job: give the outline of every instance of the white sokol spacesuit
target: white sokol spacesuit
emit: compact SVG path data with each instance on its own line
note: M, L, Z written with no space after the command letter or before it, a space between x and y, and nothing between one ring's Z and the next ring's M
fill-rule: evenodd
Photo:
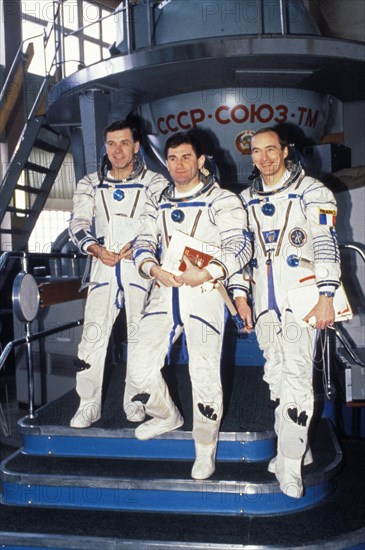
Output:
M335 225L337 209L334 195L320 181L306 176L299 166L290 163L289 167L275 189L264 188L260 177L253 181L252 186L241 193L242 201L248 212L249 226L254 242L253 258L250 263L252 270L252 289L258 341L265 357L264 380L268 383L272 400L280 400L275 412L275 428L278 438L278 451L270 470L276 474L283 492L295 497L302 496L301 468L303 457L308 450L308 430L313 411L313 397L312 368L318 331L295 317L288 293L288 289L299 288L308 281L313 281L320 292L333 294L339 285L340 271L340 260ZM242 280L237 284L236 276L231 288L247 290L248 283ZM313 307L308 305L308 313Z
M100 418L101 411L102 388L105 359L112 328L120 309L124 306L126 311L128 345L133 346L146 295L150 282L140 276L131 259L123 260L115 267L106 266L98 259L92 258L88 296L85 308L83 334L78 350L80 369L77 373L76 389L80 397L80 406L70 425L76 427L86 427ZM93 243L103 244L110 250L117 252L138 234L140 226L140 215L148 196L156 192L160 194L167 182L163 176L148 170L141 155L138 151L134 159L134 168L129 177L121 181L108 177L108 173L103 177L97 173L89 175L79 181L75 192L73 213L69 228L71 239L83 253L87 253L88 246ZM129 420L138 421L143 419L142 410L136 418L131 410L127 407L127 416ZM128 384L128 372L125 383Z
M153 286L148 304L137 334L139 345L134 346L128 357L128 366L130 381L128 399L132 402L143 394L146 413L153 418L166 419L174 416L178 419L174 429L184 422L171 398L161 371L172 344L184 331L189 357L189 371L192 384L193 404L193 435L197 454L205 451L210 457L215 454L222 411L222 390L220 372L220 361L225 322L225 303L217 289L204 292L201 286L166 287L156 281ZM156 195L149 203L143 230L134 243L134 259L142 276L148 276L151 265L160 263L163 267L170 240L176 229L207 244L207 254L214 249L219 251L206 267L213 279L227 280L247 263L251 256L251 244L246 235L247 218L239 198L231 192L221 189L213 177L201 177L201 183L189 195L177 198L173 183L163 192L158 201Z

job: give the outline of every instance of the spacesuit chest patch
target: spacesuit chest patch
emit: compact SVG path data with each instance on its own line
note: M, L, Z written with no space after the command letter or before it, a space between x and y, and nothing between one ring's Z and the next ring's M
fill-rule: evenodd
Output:
M262 206L262 208L261 209L264 215L267 216L273 216L276 210L274 204L267 202Z
M119 189L115 189L115 191L113 193L113 199L119 202L120 201L124 199L125 195L124 191L123 190L118 188Z
M307 235L305 231L303 229L299 228L293 228L289 233L289 240L291 244L297 247L305 246L304 245L307 240Z
M263 231L263 235L265 243L268 244L277 243L280 231L281 230L275 229L273 230L267 231Z
M319 209L319 223L320 225L324 225L335 226L336 220L336 211L334 210Z
M172 211L171 215L171 219L175 222L180 223L184 220L185 216L185 215L183 211L179 209L176 209Z

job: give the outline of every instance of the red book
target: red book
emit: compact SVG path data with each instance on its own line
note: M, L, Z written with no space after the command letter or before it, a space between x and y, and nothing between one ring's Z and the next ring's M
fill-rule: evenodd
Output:
M204 242L185 234L181 231L175 230L171 238L168 249L163 260L161 268L166 271L175 275L178 275L185 271L186 265L183 259L184 256L188 257L193 264L200 268L207 266L212 259L220 253L220 249L216 244Z

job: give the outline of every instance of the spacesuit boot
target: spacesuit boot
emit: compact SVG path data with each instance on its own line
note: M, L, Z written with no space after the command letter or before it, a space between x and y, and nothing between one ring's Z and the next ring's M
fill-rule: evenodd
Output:
M177 429L183 425L184 420L171 398L166 384L160 372L154 378L150 380L150 384L146 383L146 394L149 396L145 406L146 415L153 417L136 428L135 433L136 438L142 440L148 440L170 431Z
M86 428L90 427L93 423L97 422L101 417L101 403L99 402L88 399L81 399L79 407L77 411L73 417L70 422L70 427L75 428Z
M133 395L133 390L127 378L126 383L123 401L123 407L126 417L129 422L143 422L146 416L145 405L143 401L147 401L150 396L146 394L139 396Z
M280 486L281 491L288 496L294 498L301 498L303 495L303 486L301 470L302 464L306 465L311 463L313 459L311 451L307 441L307 428L304 426L300 426L290 419L285 413L286 408L279 403L275 411L275 429L278 439L278 444L277 455L270 462L268 466L268 471L275 474Z
M197 398L197 393L193 390L194 403L196 404L194 410L193 431L192 433L195 444L196 458L192 470L191 475L193 479L201 480L209 478L215 472L215 458L218 441L222 407L218 405L212 405L210 406L206 403L201 403ZM202 412L209 413L210 417L205 416Z
M309 465L313 463L313 457L311 449L309 445L308 445L304 454L302 463L304 466ZM280 428L281 410L279 406L275 410L275 424L274 428L277 435L279 434ZM274 456L270 461L267 468L269 472L275 474L277 456Z
M286 495L292 498L301 498L303 495L303 486L301 474L301 460L290 458L278 453L275 466L275 474L280 486L280 490Z
M312 452L310 447L308 446L303 458L303 464L304 466L309 465L313 463L313 457ZM277 457L275 455L270 461L267 468L269 472L275 474L276 462Z
M70 423L70 427L75 428L87 428L97 421L101 418L101 412L102 390L101 386L96 387L92 378L86 376L84 375L90 371L85 371L77 373L77 379L76 390L80 398L80 403L78 408Z
M215 459L217 444L216 442L206 445L195 442L195 446L196 458L192 469L191 476L193 479L200 480L208 479L215 471Z
M308 444L307 437L307 428L304 426L300 426L293 422L282 420L278 436L278 451L275 464L275 476L279 482L281 491L288 496L295 498L300 498L303 496L302 467L303 458L307 449Z
M177 409L166 418L155 417L148 421L142 424L136 428L135 433L136 438L142 440L146 440L151 439L160 435L164 433L172 431L182 426L184 422L184 420Z

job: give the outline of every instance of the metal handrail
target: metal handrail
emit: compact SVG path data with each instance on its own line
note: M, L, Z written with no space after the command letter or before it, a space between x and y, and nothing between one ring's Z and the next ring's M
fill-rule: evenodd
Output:
M344 347L350 356L355 362L358 365L363 368L365 368L365 363L359 359L354 350L357 349L352 347L349 341L348 341L342 328L337 322L331 327L327 327L334 332L337 338L341 343ZM354 250L362 259L365 264L365 254L364 250L357 245L350 243L340 243L339 246L340 249L345 249Z
M339 324L335 323L332 327L327 327L333 331L338 339L344 347L350 356L360 367L365 368L365 363L359 359L359 357L354 353L354 349L348 341L341 326Z
M364 262L365 262L365 251L357 245L355 245L352 243L343 243L339 244L340 249L349 249L353 250L358 253Z
M9 251L3 253L0 257L0 273L5 269L9 259L13 258L17 258L22 260L22 266L24 271L27 272L28 268L28 261L30 257L34 259L53 258L59 259L64 258L75 259L80 258L84 259L85 255L78 253L61 253L55 252L47 253L17 252Z
M3 351L0 356L0 372L8 357L11 351L17 346L33 342L45 337L55 334L62 331L82 325L84 321L83 319L79 319L79 320L67 323L54 328L41 331L35 333L31 335L25 336L9 342L5 347Z
M23 50L24 44L29 41L44 35L41 33L28 38L23 40L20 45L16 53L12 64L7 75L5 82L2 87L0 95L0 104L2 103L7 92L7 88L13 77L13 73L17 66L19 61L22 61L22 57L24 54Z
M41 331L31 335L29 321L25 323L25 336L10 342L6 345L0 357L0 372L9 354L14 347L24 344L26 344L28 371L29 415L32 419L34 410L34 384L33 363L31 349L31 343L52 334L66 330L83 324L83 319L61 325L55 328ZM60 253L56 252L50 253L39 253L17 252L8 251L3 253L0 257L0 273L5 270L7 264L10 259L21 259L22 269L26 274L28 272L29 262L30 258L68 258L72 259L79 258L84 258L84 255L77 253ZM8 431L0 403L0 422L1 423L5 434Z

